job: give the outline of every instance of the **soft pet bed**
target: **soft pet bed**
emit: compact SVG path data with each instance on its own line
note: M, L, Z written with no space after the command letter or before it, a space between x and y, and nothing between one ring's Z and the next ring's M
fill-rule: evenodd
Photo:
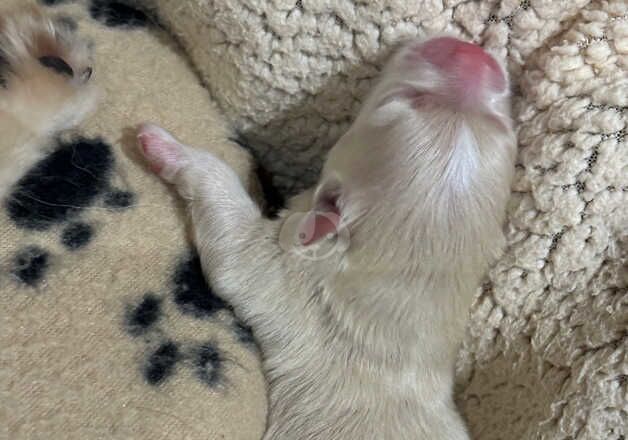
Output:
M266 404L263 378L252 335L202 279L196 257L187 242L185 216L172 192L148 173L134 154L134 123L152 119L177 133L185 142L209 148L228 160L251 187L255 187L249 158L234 142L247 146L285 194L312 183L326 151L350 123L391 48L402 39L441 32L453 33L486 45L508 62L514 94L513 115L518 127L519 156L506 229L508 248L478 291L458 365L457 401L476 439L624 439L628 433L628 151L626 136L628 89L628 7L625 1L311 0L259 0L189 1L172 0L60 2L50 10L76 18L80 29L93 39L96 55L95 74L105 93L98 112L75 133L63 135L57 150L24 177L31 192L13 193L23 210L0 209L0 423L8 438L88 438L259 439L263 430ZM73 185L88 188L77 200L67 195ZM68 161L76 165L70 177L66 165Z

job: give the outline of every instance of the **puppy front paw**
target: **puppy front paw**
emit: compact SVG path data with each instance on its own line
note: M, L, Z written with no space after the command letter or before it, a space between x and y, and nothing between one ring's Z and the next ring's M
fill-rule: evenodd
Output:
M194 200L216 206L223 206L237 200L244 200L248 210L249 197L244 189L238 176L230 166L211 152L185 145L164 129L154 124L144 123L139 126L137 136L139 148L151 170L161 178L167 182L174 185L179 194L186 200Z
M86 41L77 36L72 26L65 20L54 19L35 7L27 7L0 14L0 112L0 117L13 119L31 131L40 134L44 134L71 127L79 122L94 105L96 93L91 81L92 73L91 51Z
M139 125L137 137L141 151L145 158L151 170L165 180L172 183L174 178L177 173L183 166L186 161L184 146L166 130L156 125L147 123Z

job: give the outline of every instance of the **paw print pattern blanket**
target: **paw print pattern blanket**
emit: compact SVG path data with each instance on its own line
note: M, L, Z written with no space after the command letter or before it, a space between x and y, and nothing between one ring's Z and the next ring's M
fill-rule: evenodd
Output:
M230 163L246 183L252 182L249 157L232 141L233 137L178 46L169 38L154 19L131 5L114 1L58 2L47 0L49 12L64 19L94 45L93 81L97 81L101 96L96 112L82 125L51 142L48 156L28 170L0 204L0 439L227 439L258 440L263 432L266 406L265 386L258 353L250 331L203 279L199 261L189 244L186 220L181 203L173 192L147 170L136 154L135 125L146 120L162 123L192 144L209 148ZM25 2L2 0L0 8Z

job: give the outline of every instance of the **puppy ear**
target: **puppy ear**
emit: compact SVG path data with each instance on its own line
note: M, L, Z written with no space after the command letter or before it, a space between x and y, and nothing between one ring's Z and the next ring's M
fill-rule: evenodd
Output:
M307 246L329 237L338 235L342 217L341 211L338 205L338 201L342 192L342 185L337 175L325 176L317 188L313 197L312 210L308 212L300 223L297 232L299 241L302 245Z

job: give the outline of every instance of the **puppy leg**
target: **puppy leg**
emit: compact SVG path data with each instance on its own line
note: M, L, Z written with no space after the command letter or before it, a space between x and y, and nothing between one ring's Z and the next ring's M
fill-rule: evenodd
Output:
M263 218L258 207L247 193L236 174L228 165L211 153L183 145L166 131L154 125L146 124L139 128L138 140L143 153L154 172L166 181L174 185L181 196L186 202L191 218L196 243L206 275L223 296L234 305L243 318L249 319L253 313L262 313L279 300L275 297L265 293L270 291L268 284L260 283L258 279L260 273L270 273L277 270L281 250L272 239L274 224Z

